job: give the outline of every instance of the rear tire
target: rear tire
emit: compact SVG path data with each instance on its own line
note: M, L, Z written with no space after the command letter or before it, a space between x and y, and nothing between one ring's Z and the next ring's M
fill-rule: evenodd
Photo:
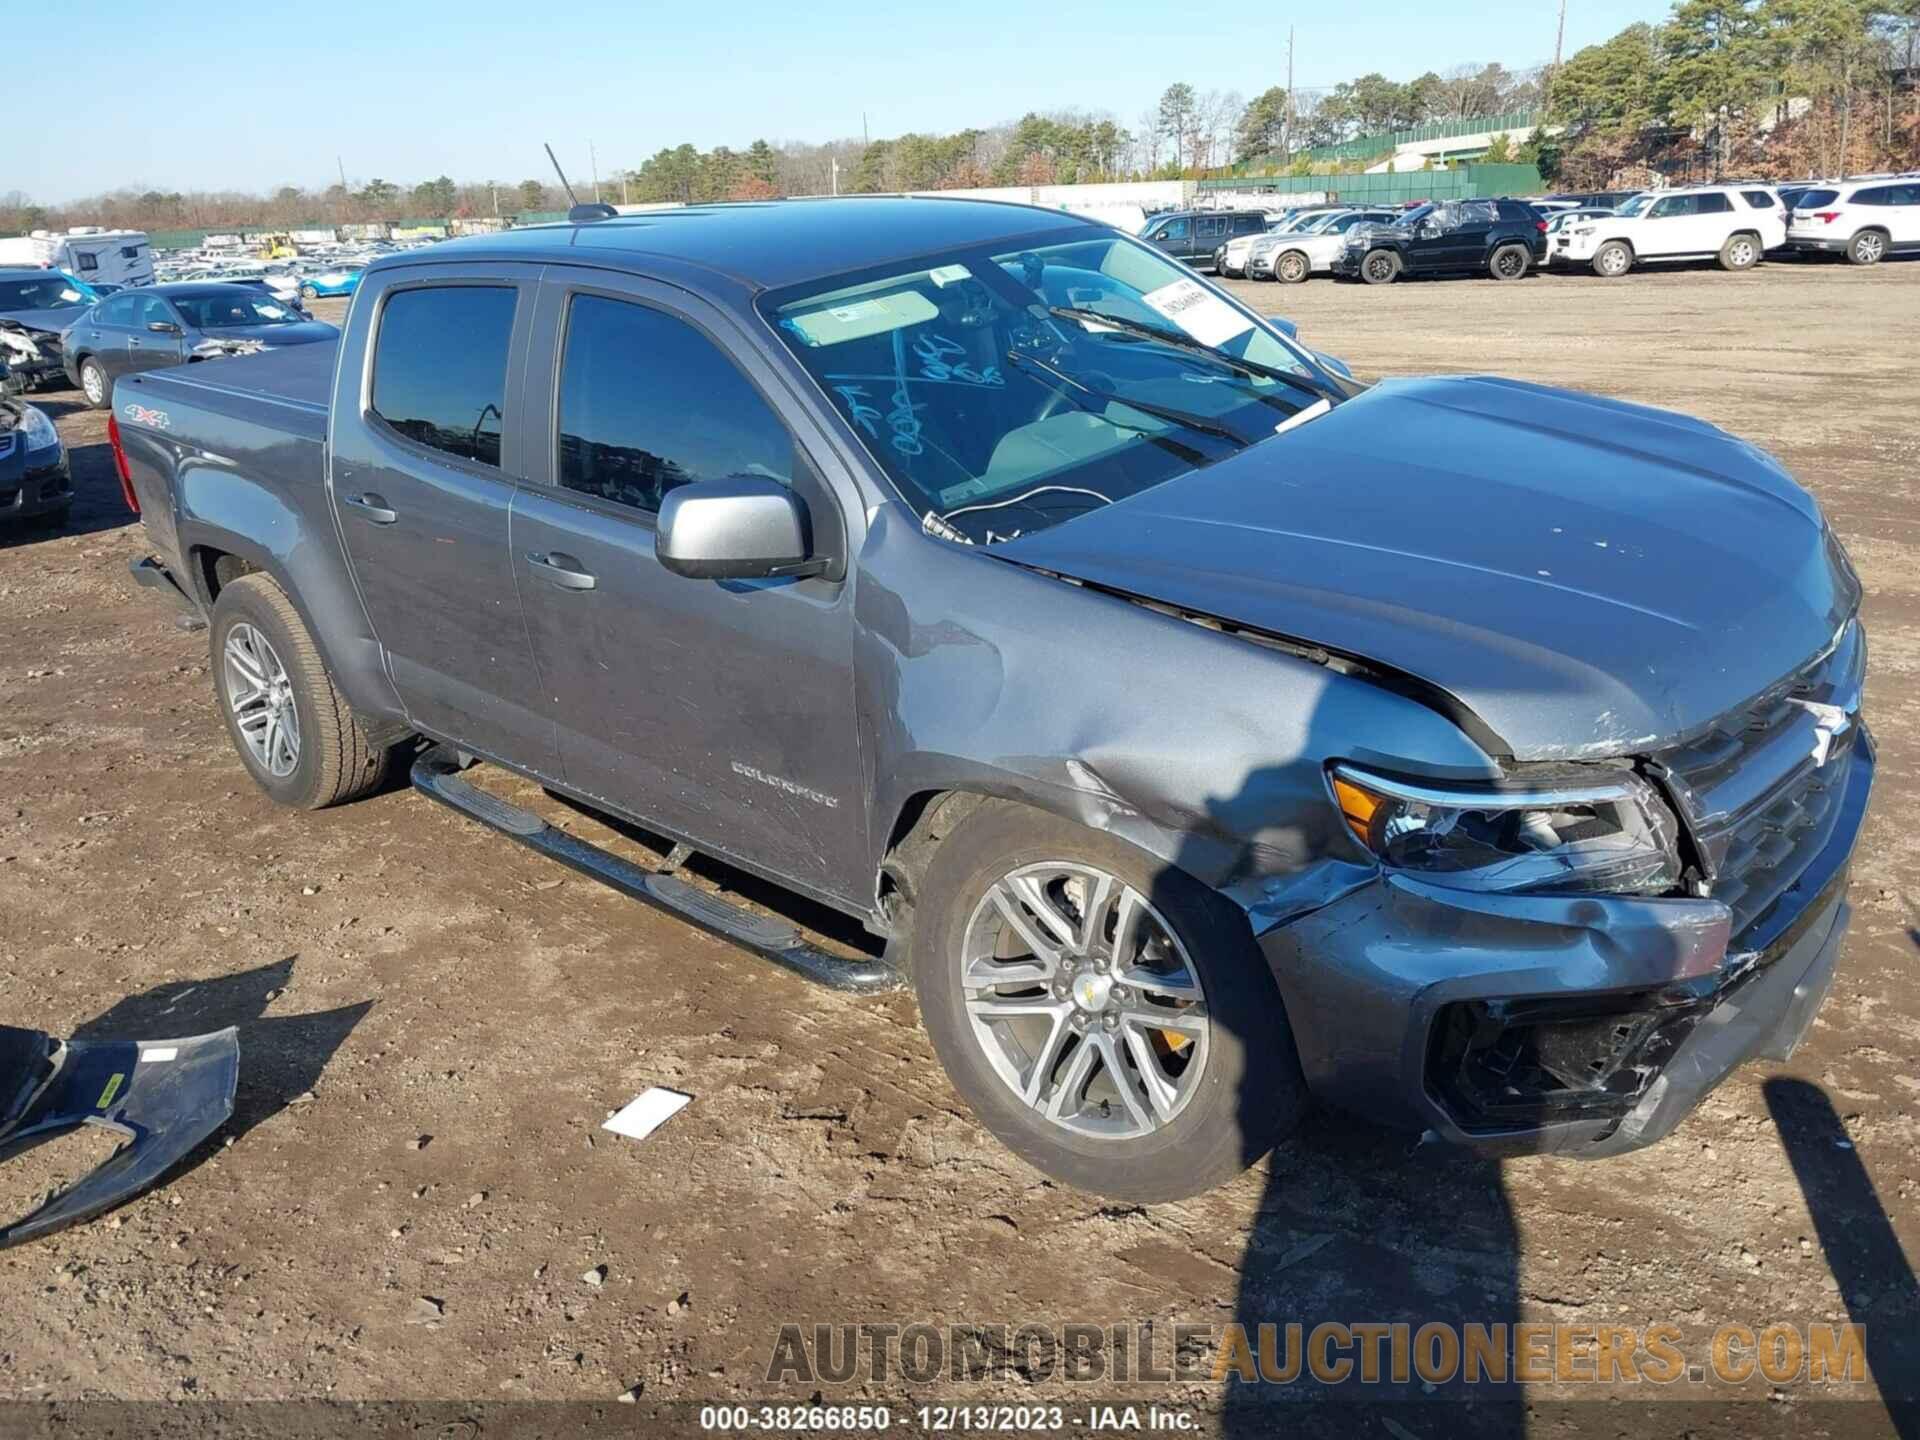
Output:
M1309 277L1311 268L1308 258L1300 252L1290 251L1277 258L1273 268L1274 277L1283 283L1294 284L1304 283Z
M981 1123L1017 1155L1049 1176L1091 1193L1140 1203L1192 1196L1232 1179L1297 1126L1310 1103L1277 987L1243 915L1208 887L1113 837L1017 804L989 800L961 821L933 855L914 910L909 962L926 1029L954 1085ZM1011 1002L977 984L982 916L1016 955L1026 954L994 897L1062 865L1114 883L1103 893L1088 879L1078 897L1101 922L1082 932L1117 942L1125 893L1138 903L1129 933L1143 941L1134 962L1100 971L1099 946L1070 952L1047 980L1016 981ZM1173 1032L1131 1022L1155 987L1107 977L1171 974L1196 979L1204 1008L1198 1039L1175 1043ZM1075 1085L1075 1063L1082 1050L1097 1054L1097 1041L1119 1057L1123 1076L1141 1077L1138 1043L1155 1067L1179 1067L1170 1083L1177 1095L1163 1112L1145 1083L1123 1100L1101 1059ZM1030 1042L1026 1074L1008 1076L1009 1050L994 1025L1037 1024L1041 1038ZM1047 1008L1048 1016L982 1024L981 998ZM1065 1091L1074 1113L1056 1119L1045 1106ZM1079 997L1090 980L1098 1000L1090 1010ZM1051 936L1033 910L1026 910L1026 925ZM1020 1093L1042 1069L1035 1100ZM1111 911L1091 903L1098 892L1111 896ZM1146 971L1149 956L1172 971Z
M310 302L318 298L318 293L316 288L310 284L302 284L299 289L299 293L302 299Z
M1762 254L1761 243L1757 236L1743 232L1729 237L1719 252L1718 263L1725 271L1736 272L1749 270L1759 263Z
M79 369L82 392L89 406L95 409L109 408L111 401L111 385L99 363L91 356L82 361Z
M1888 246L1887 237L1880 232L1868 230L1855 235L1849 243L1847 251L1847 259L1856 266L1870 266L1879 263L1886 255Z
M303 620L284 592L270 577L256 573L233 578L220 591L210 618L210 647L216 697L232 742L253 779L279 805L312 811L358 798L378 788L387 777L391 750L371 744L348 702L338 691ZM288 752L279 743L268 745L271 763L256 748L261 730L274 721L262 718L271 709L282 731L292 731L292 765L280 768ZM242 703L250 686L247 663L233 654L236 646L253 659L276 703ZM252 725L245 731L238 709Z
M1592 259L1591 266L1595 274L1606 279L1617 279L1625 276L1632 270L1635 258L1631 248L1623 241L1609 241L1602 245Z
M1524 278L1532 267L1532 255L1527 246L1515 244L1509 244L1498 247L1489 258L1489 273L1495 280L1508 281Z
M1402 267L1399 257L1390 250L1381 249L1369 252L1362 261L1361 274L1366 283L1376 285L1393 283L1399 276Z

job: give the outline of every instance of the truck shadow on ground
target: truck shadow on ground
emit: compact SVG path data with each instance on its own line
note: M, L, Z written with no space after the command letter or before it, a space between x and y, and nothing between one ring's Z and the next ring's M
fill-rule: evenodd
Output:
M1905 1440L1920 1438L1920 1283L1856 1147L1825 1091L1810 1082L1780 1075L1764 1082L1764 1096L1810 1213L1824 1253L1851 1321L1863 1328L1867 1361L1894 1432Z
M238 1138L311 1094L335 1052L373 1006L371 1001L305 1014L267 1017L266 1008L289 988L297 955L229 975L166 983L121 1000L74 1031L73 1038L161 1040L194 1036L233 1026L238 1027L240 1066L233 1117L174 1176L194 1167L221 1147L224 1137Z

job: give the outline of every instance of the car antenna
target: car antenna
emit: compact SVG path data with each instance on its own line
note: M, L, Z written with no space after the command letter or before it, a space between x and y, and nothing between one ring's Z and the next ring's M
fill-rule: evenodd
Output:
M548 142L542 143L571 203L568 215L569 222L578 223L616 217L618 212L613 206L600 202L580 202Z

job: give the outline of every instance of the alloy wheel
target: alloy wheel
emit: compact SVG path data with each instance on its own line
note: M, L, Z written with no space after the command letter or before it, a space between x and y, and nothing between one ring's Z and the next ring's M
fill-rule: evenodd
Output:
M1735 268L1746 268L1755 262L1753 242L1745 240L1736 240L1730 251L1730 258Z
M1294 283L1304 278L1305 264L1304 259L1296 254L1290 254L1282 261L1283 277L1288 283Z
M1878 262L1884 256L1885 244L1879 234L1862 234L1855 242L1856 253L1861 262L1870 264Z
M1517 251L1509 250L1501 253L1496 259L1496 269L1502 278L1517 278L1524 271L1524 263Z
M276 779L291 774L299 762L300 730L290 677L273 647L256 627L244 622L233 625L225 641L222 670L227 702L235 724L255 761Z
M970 1030L992 1069L1020 1102L1054 1125L1080 1135L1131 1140L1157 1131L1174 1121L1197 1092L1209 1055L1210 1019L1199 975L1174 931L1146 896L1105 871L1079 862L1053 861L1019 867L992 884L968 921L957 966Z
M81 366L81 379L83 391L90 403L96 406L103 404L105 397L105 389L104 378L97 364L89 362Z

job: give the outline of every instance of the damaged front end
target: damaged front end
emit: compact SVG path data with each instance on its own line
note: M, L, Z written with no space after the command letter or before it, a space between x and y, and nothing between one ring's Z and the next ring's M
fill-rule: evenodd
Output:
M59 1039L35 1030L0 1025L0 1162L85 1126L96 1126L123 1137L123 1143L105 1162L19 1220L0 1228L0 1249L37 1239L105 1212L156 1184L232 1115L239 1068L237 1030L230 1028L197 1037L162 1041Z
M60 334L26 326L0 316L0 378L12 393L22 393L64 374L62 343Z
M1787 1059L1802 1040L1831 985L1850 914L1846 899L1849 867L1871 793L1876 759L1871 735L1858 718L1865 641L1852 623L1813 664L1669 750L1576 792L1526 792L1530 808L1507 814L1485 796L1448 806L1446 790L1392 785L1342 766L1329 779L1347 825L1382 861L1376 877L1330 904L1262 936L1315 1093L1333 1102L1494 1154L1549 1151L1586 1157L1617 1154L1661 1139L1738 1065L1755 1058Z

